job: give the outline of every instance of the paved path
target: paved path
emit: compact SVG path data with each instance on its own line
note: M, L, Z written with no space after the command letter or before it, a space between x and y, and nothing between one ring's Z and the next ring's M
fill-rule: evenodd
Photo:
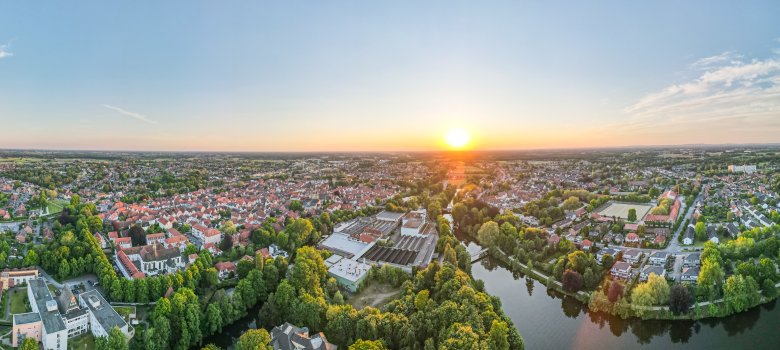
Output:
M685 230L686 226L681 224L673 235L672 235L670 243L663 251L678 252L682 250L679 242L677 238ZM690 220L696 206L701 200L701 194L699 194L694 200L692 204L688 209L682 221L684 224L686 220Z
M546 284L547 281L550 280L562 289L563 289L562 283L553 278L554 279L549 279L551 277L536 269L528 269L528 266L524 263L518 261L514 258L503 252L502 250L498 249L500 253L507 257L508 259L512 260L517 263L523 268L532 272L528 275L534 274L542 284ZM579 292L575 293L581 297L585 297L589 294L582 291L577 291ZM531 278L535 278L532 275Z
M41 276L46 279L49 284L53 285L57 288L60 289L64 288L64 285L58 282L43 269L39 266L36 266L39 272L40 276Z
M124 302L110 302L109 304L113 306L154 306L157 302L140 303Z
M11 299L10 294L15 288L9 288L8 290L4 291L4 292L6 296L5 309L5 313L2 317L6 320L11 321L10 312L10 303Z

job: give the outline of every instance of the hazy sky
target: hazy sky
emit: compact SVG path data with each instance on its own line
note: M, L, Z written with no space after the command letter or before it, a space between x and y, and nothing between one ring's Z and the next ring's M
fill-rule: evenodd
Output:
M762 1L320 1L0 1L0 148L289 151L312 150L420 150L440 148L443 133L458 126L473 133L475 148L496 149L707 143L780 142L780 0Z

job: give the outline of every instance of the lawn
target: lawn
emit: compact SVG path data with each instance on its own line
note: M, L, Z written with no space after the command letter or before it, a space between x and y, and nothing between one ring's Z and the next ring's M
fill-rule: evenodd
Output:
M11 300L10 305L10 314L16 314L30 312L31 310L26 301L27 297L26 291L22 289L15 289L10 292L10 296Z
M126 322L130 323L129 315L131 314L135 314L136 312L135 307L129 306L115 306L114 308L116 312L124 318Z
M94 336L90 333L86 333L73 338L68 340L68 349L79 350L90 349L94 349L96 348L95 344L95 340Z
M57 214L63 211L64 206L68 204L70 202L63 200L59 199L49 200L48 205L49 215Z
M371 306L376 308L380 308L384 305L396 298L401 294L400 288L396 288L388 284L374 283L369 285L361 291L348 299L348 303L358 309L361 309L366 306Z

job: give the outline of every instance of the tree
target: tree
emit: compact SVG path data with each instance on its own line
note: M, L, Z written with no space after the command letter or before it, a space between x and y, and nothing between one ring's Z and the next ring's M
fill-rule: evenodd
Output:
M231 235L224 234L222 240L220 243L220 248L223 252L227 252L231 250L233 247L233 240Z
M205 317L207 334L215 334L221 332L222 328L224 324L223 317L222 313L219 307L215 303L211 303L207 306Z
M237 274L239 278L240 279L244 279L249 273L251 271L255 269L255 265L252 261L245 259L241 259L238 263L236 269Z
M466 325L459 323L454 323L448 330L445 337L440 344L439 350L455 350L480 349L484 348L480 344L479 339L479 335L475 333L471 326Z
M670 289L668 284L664 278L653 273L651 273L648 278L647 282L637 285L633 290L631 296L632 303L642 306L661 305L667 303L669 299Z
M25 266L30 266L37 265L39 260L38 255L34 249L29 249L25 258L24 261Z
M299 212L299 213L303 211L304 209L303 205L302 204L299 200L292 200L288 208L292 211Z
M219 282L218 276L218 272L215 268L211 267L206 269L203 273L201 283L206 287L216 287Z
M269 333L264 329L250 329L240 336L238 341L235 347L236 350L272 350L270 343L271 341Z
M145 245L146 241L145 237L146 233L143 228L139 225L136 224L131 227L129 231L129 234L131 238L132 244L135 246Z
M582 289L583 283L583 277L578 272L568 269L563 273L562 284L565 291L572 292L576 292Z
M687 287L681 284L676 284L671 288L670 299L670 310L675 314L680 314L688 311L693 303L693 297Z
M628 212L627 220L631 222L635 222L637 219L637 213L635 208L631 208Z
M694 236L697 241L707 241L708 239L706 225L703 221L704 220L699 220L694 227Z
M349 346L348 350L385 350L384 344L378 340L362 340L362 339Z
M477 238L481 245L488 247L493 247L497 242L500 232L499 226L496 222L492 221L488 221L481 225L479 229L477 234Z
M444 262L446 262L452 264L453 266L457 266L457 256L455 250L449 245L447 245L444 251Z
M591 268L587 268L583 276L584 282L586 289L590 290L594 289L597 285L598 281L594 275Z
M508 337L509 330L508 325L504 322L494 319L492 322L490 329L487 335L487 342L489 350L509 350L510 348Z
M19 349L22 350L38 350L39 348L38 343L34 338L28 337L30 338L25 338L21 345Z
M602 267L606 268L607 269L611 268L614 263L614 257L610 254L604 254L601 259Z
M728 312L735 313L743 311L757 303L760 298L758 283L750 276L746 277L738 274L729 277L726 281L723 287L723 296Z
M309 239L311 234L314 230L312 223L307 219L298 218L293 221L293 222L286 226L284 232L289 235L289 243L293 249L304 246Z
M697 281L697 286L699 290L698 294L707 296L713 300L717 297L717 293L721 286L724 275L724 273L720 265L713 259L702 259L702 266Z
M70 205L74 207L78 207L81 202L81 199L79 195L74 195L71 197L70 204Z
M108 349L115 350L128 350L128 344L127 339L120 329L114 326L109 333L107 341Z
M221 228L221 232L225 234L226 236L230 236L236 233L237 233L237 229L232 221L228 220L223 224Z
M618 301L623 295L624 290L624 286L621 283L617 282L611 282L607 294L608 300L612 303L614 303Z
M453 205L452 213L454 222L462 223L464 218L465 218L469 210L467 206L465 204L461 203L457 203Z
M316 296L322 296L323 292L321 286L321 282L327 277L327 270L321 255L317 250L310 246L306 246L297 250L297 255L294 266L290 272L289 281L296 291L303 289L311 292Z
M771 279L765 279L762 285L763 294L768 298L774 298L778 295L777 290L776 283Z
M572 196L563 201L562 207L566 210L572 210L577 208L581 206L580 201L578 197Z
M434 200L428 205L427 209L427 213L428 217L434 219L438 218L439 215L441 215L442 211L440 202L438 200Z
M585 269L590 265L590 260L587 254L580 250L571 253L567 255L568 267L569 268L580 273L584 273Z

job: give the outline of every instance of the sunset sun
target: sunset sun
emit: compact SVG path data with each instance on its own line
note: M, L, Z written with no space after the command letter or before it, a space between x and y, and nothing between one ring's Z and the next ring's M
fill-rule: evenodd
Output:
M466 147L470 141L470 137L469 132L462 128L456 128L448 131L445 137L445 141L448 146L454 149L462 149Z

